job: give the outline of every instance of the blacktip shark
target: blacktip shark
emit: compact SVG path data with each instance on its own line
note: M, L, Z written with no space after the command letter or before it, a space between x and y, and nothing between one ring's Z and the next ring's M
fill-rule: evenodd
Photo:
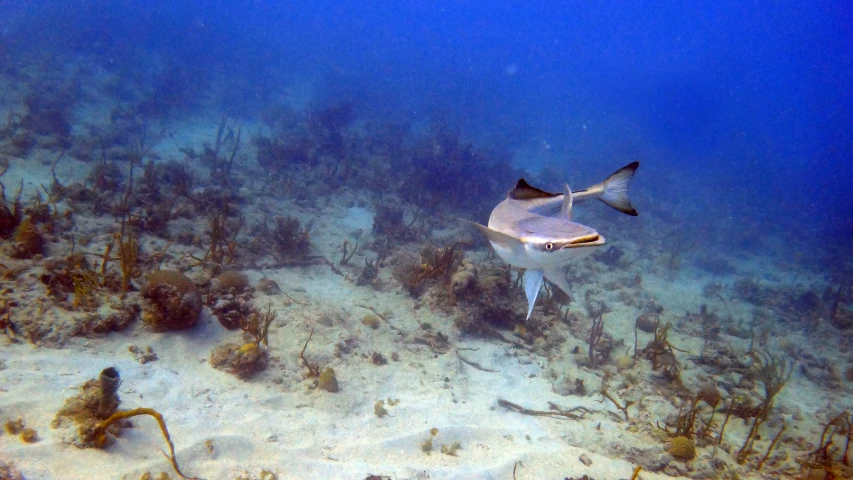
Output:
M610 206L628 215L637 216L628 196L628 190L634 174L639 166L639 162L632 162L613 173L604 181L582 190L572 192L566 184L563 193L549 193L531 186L522 178L503 200L492 211L487 226L472 222L475 227L488 239L498 256L511 265L525 269L524 277L525 291L529 305L526 319L531 315L539 292L545 278L565 292L569 293L569 286L564 274L564 269L570 261L587 256L606 243L604 237L591 227L572 221L573 203L591 199L598 199Z

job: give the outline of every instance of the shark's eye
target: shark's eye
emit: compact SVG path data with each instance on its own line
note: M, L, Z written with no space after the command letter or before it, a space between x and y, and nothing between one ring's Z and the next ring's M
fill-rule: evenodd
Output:
M545 244L545 247L546 251L552 251L554 247L553 243L549 242Z

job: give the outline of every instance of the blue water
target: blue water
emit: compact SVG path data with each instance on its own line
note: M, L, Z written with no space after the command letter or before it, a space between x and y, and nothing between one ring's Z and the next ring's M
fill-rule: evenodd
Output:
M779 232L805 229L811 235L834 234L838 246L851 244L851 143L853 16L848 2L628 2L608 4L531 2L249 2L61 2L3 3L0 24L4 57L34 52L79 55L124 76L127 83L157 82L158 73L171 71L174 80L160 86L176 109L193 110L200 96L212 94L219 107L235 116L250 117L282 95L283 84L308 80L316 87L313 103L353 100L359 115L422 123L438 116L458 123L475 144L527 152L514 158L521 167L536 170L546 162L567 172L619 156L642 160L645 184L654 189L662 176L692 184L682 193L708 198L711 205L731 202L746 222L754 212L776 218Z

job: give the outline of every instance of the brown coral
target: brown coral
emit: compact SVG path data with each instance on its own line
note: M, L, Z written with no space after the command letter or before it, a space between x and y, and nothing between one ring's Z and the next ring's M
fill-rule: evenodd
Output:
M199 319L202 307L202 298L195 283L183 274L176 271L161 270L150 273L147 278L148 281L142 292L144 298L148 299L151 309L144 314L145 321L158 330L175 330L193 327Z
M276 295L282 292L278 284L274 280L267 278L262 278L258 280L256 287L259 291L267 295Z
M229 292L233 289L235 294L243 293L245 291L250 288L248 277L243 273L236 271L224 271L212 280L211 285L211 291L219 293L224 293Z
M697 398L703 401L711 407L715 407L721 401L722 397L719 391L714 384L708 383L701 387L697 393Z
M210 363L213 367L227 372L244 379L250 378L266 368L268 364L268 355L265 348L259 346L255 343L246 343L242 345L234 343L228 343L215 347L211 355Z
M16 228L13 238L12 250L10 254L13 258L28 259L38 254L43 253L44 243L44 239L38 231L31 219L27 217Z
M20 220L5 203L4 199L0 198L0 238L5 238L13 232L18 225Z
M443 248L428 245L422 248L419 261L400 262L394 267L393 275L412 295L419 296L425 291L425 286L436 281L448 281L452 274L456 271L464 256L464 252L460 248L465 244L459 242Z
M234 294L230 293L225 293L216 298L212 295L208 297L208 305L211 309L212 314L217 318L222 326L229 330L235 330L241 328L246 322L254 311L251 301L252 297L251 293Z
M327 367L319 374L318 381L318 386L322 389L332 393L337 393L339 389L338 383L336 378L335 371L331 367Z
M658 320L650 313L644 313L636 319L635 324L636 328L647 333L654 333L658 325Z
M692 460L696 455L696 450L694 442L686 437L682 436L679 436L672 439L670 443L669 452L676 459L685 461Z
M0 461L0 478L4 479L13 480L23 480L23 477L19 471L12 462Z

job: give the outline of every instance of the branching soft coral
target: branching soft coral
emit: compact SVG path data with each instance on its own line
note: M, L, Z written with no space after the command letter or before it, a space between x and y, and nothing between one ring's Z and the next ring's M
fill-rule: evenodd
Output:
M452 245L442 248L435 247L430 245L423 248L420 254L420 263L413 265L400 265L395 270L395 277L411 292L418 292L424 283L430 280L444 279L448 281L464 257L464 253L460 247L465 244L458 242Z

